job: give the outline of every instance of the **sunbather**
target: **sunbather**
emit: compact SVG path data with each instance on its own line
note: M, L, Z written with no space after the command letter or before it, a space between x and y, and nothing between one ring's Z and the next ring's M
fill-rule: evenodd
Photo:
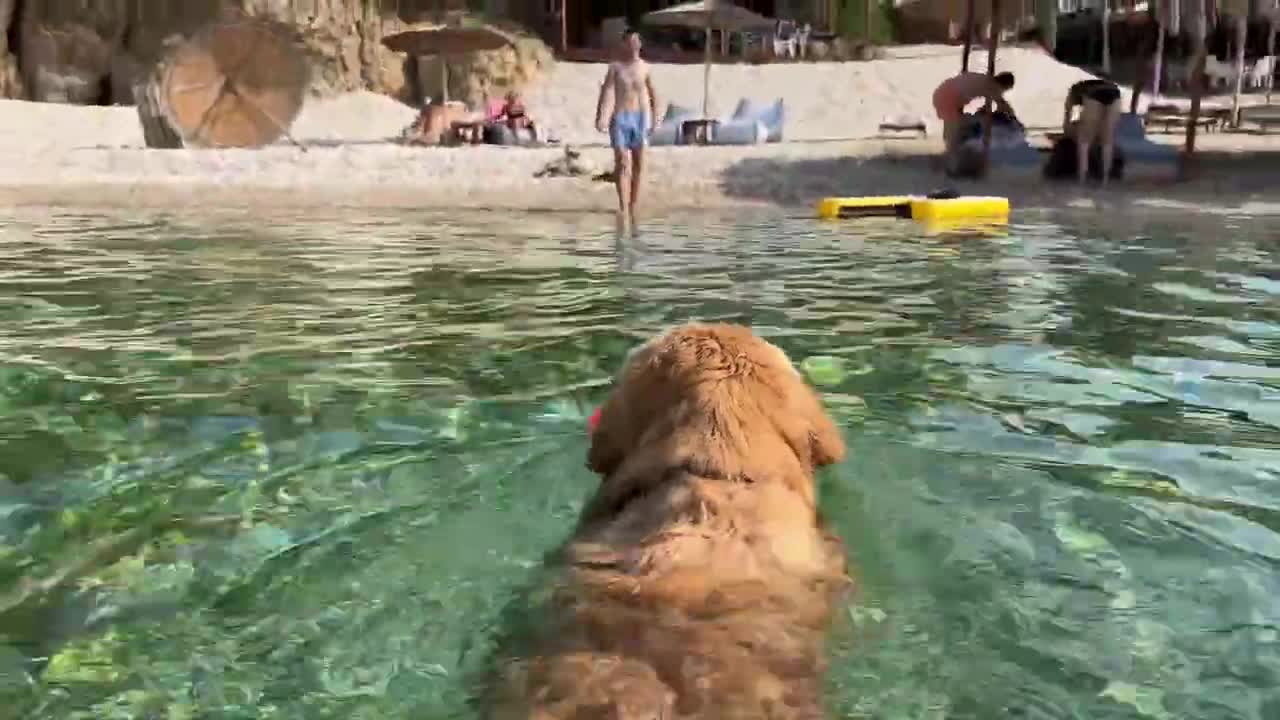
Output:
M1102 165L1101 184L1106 186L1115 153L1115 131L1123 110L1119 101L1121 93L1116 84L1104 79L1089 79L1073 84L1067 94L1064 105L1063 133L1074 137L1078 154L1077 175L1078 182L1083 184L1087 177L1090 148L1093 143L1100 143ZM1078 120L1072 124L1072 112L1077 105L1081 110Z
M515 91L511 91L506 94L504 102L495 121L504 123L514 132L534 129L534 121L527 111L519 93Z
M406 142L416 145L431 145L452 144L456 142L473 143L478 142L482 139L483 119L460 104L448 103L436 103L428 100L415 119L403 132L402 136Z
M966 126L964 109L969 103L978 98L987 98L993 102L996 110L1005 113L1016 121L1016 115L1003 95L1014 86L1015 79L1012 73L1004 72L991 76L979 73L963 72L942 82L935 90L932 100L937 117L944 123L945 161L947 172L952 174L955 170L957 150L963 141L963 133Z

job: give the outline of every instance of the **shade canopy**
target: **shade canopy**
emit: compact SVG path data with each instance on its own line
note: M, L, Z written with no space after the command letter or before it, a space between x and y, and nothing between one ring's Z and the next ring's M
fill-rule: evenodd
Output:
M514 39L498 29L486 26L462 27L436 27L416 28L389 35L382 39L382 43L391 50L417 56L460 54L496 50L514 44Z
M286 134L303 106L310 79L310 66L299 42L287 27L270 21L254 19L243 19L211 26L175 48L163 64L160 92L166 118L187 144L199 147L258 147L272 143Z
M756 13L726 0L702 0L695 2L685 3L647 13L643 17L644 23L657 26L674 26L730 32L746 32L771 29L775 25L775 20Z
M704 63L704 89L702 107L704 118L709 110L711 54L711 32L744 32L761 31L773 28L775 21L726 0L699 0L649 12L643 16L644 23L649 25L701 29L705 34Z

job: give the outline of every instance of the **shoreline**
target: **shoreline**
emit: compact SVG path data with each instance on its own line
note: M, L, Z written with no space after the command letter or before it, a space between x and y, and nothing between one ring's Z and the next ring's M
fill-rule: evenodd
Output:
M564 156L562 148L406 147L389 140L414 119L416 111L388 96L361 91L308 100L290 130L307 151L282 143L254 150L147 149L135 108L57 105L3 100L0 109L8 132L0 136L0 201L11 206L37 206L246 210L352 208L613 213L617 200L611 184L584 179L534 178L536 172ZM1269 210L1280 175L1280 137L1218 132L1200 135L1199 171L1192 181L1176 183L1135 177L1113 184L1106 192L1042 180L1038 168L996 169L988 180L948 182L937 167L943 144L928 90L958 68L961 49L948 46L901 46L883 61L715 66L710 116L725 117L742 99L760 103L785 102L785 142L766 145L652 148L647 154L640 215L761 208L809 214L821 197L923 194L950 187L964 194L1005 195L1015 208L1162 207L1256 213ZM585 63L560 63L526 88L526 104L538 123L580 151L589 176L612 169L612 154L592 122L604 66ZM1030 129L1061 125L1062 98L1072 83L1090 75L1036 50L1016 47L1001 51L999 66L1024 78L1010 93L1011 102ZM700 66L652 65L660 105L701 106L704 77ZM879 122L889 115L918 117L927 124L928 137L879 137ZM1149 135L1154 142L1181 145L1181 132ZM1030 143L1044 148L1045 136L1032 132Z
M166 151L135 148L77 148L42 157L10 158L0 176L0 202L11 207L100 207L149 209L294 210L325 208L411 209L612 214L617 200L611 183L581 178L533 178L533 173L563 155L560 148L523 149L490 147L414 148L387 144L313 146L304 152L287 146L255 150ZM820 197L927 193L947 185L964 194L1004 195L1020 210L1079 209L1097 205L1267 215L1280 214L1274 188L1280 172L1272 152L1280 152L1280 137L1262 153L1239 149L1237 139L1211 137L1202 143L1199 177L1184 181L1117 181L1106 190L1045 181L1037 174L996 175L986 180L948 182L933 166L941 143L931 140L861 140L787 143L757 146L653 148L648 152L642 214L762 208L811 211ZM606 147L580 147L584 159L598 172L611 168L611 153Z

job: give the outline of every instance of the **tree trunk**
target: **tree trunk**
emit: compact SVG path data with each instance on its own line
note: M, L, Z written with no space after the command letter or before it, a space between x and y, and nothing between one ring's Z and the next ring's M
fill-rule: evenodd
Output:
M184 145L182 138L169 123L165 114L159 86L160 72L150 73L145 81L137 83L132 87L136 107L143 130L145 144L148 148L167 149L181 149Z

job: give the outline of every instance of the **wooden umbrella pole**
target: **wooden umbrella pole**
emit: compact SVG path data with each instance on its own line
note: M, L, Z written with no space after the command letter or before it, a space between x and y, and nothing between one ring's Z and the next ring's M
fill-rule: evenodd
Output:
M1184 170L1194 153L1197 129L1201 110L1203 89L1205 84L1205 71L1207 50L1205 36L1207 23L1202 10L1200 14L1191 24L1192 41L1193 45L1190 112L1186 129L1184 152Z
M1153 102L1158 99L1161 89L1161 81L1163 70L1163 61L1165 38L1165 29L1162 23L1158 21L1156 23L1157 34L1156 47L1153 63L1153 71L1151 96Z
M1271 97L1274 83L1275 69L1275 43L1277 31L1277 25L1274 19L1269 23L1268 30L1267 55L1272 65L1265 80L1266 93L1265 100L1267 105L1271 105Z
M1102 21L1102 32L1101 36L1102 48L1102 52L1101 65L1103 74L1109 76L1111 72L1110 29L1110 0L1103 0L1101 13Z
M441 85L442 103L448 103L449 99L449 71L447 57L442 54L439 59L441 70Z
M1001 0L991 0L991 14L992 20L989 40L987 76L994 83L998 45L1000 33L998 20L1001 10ZM984 177L988 171L993 118L993 107L989 98L984 105L981 171Z
M560 48L562 55L566 54L568 49L568 4L569 0L560 0L559 6L560 10Z
M708 13L707 23L704 31L705 35L704 60L704 89L702 107L702 113L703 119L707 119L709 110L709 87L712 57L711 52L712 33L711 30L711 17Z
M1235 77L1232 100L1231 117L1231 125L1234 129L1240 126L1240 98L1243 86L1245 53L1247 41L1247 16L1236 17L1236 41L1234 69Z
M961 72L968 72L969 70L972 47L973 32L975 20L975 0L967 0L964 27L964 35Z

